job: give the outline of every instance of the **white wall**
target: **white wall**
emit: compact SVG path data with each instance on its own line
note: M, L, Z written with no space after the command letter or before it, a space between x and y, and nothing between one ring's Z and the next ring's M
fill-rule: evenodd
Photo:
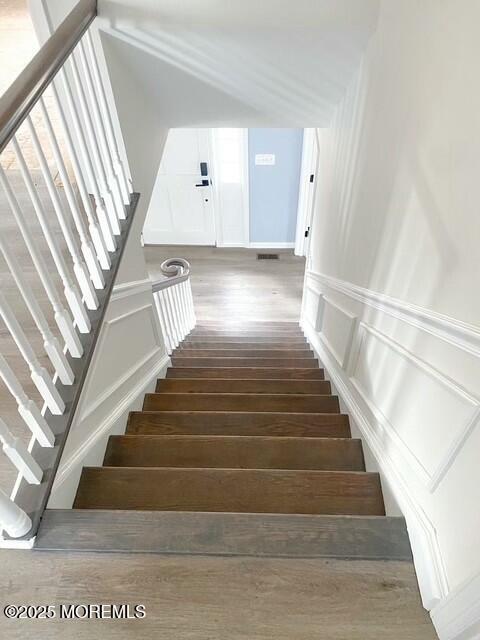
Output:
M383 480L390 484L408 522L423 597L442 638L476 638L473 623L480 624L480 424L480 309L478 256L480 184L480 87L478 74L480 5L476 0L381 1L378 29L371 41L358 74L338 108L331 128L320 130L320 163L303 316L307 331L382 468Z
M244 0L240 2L179 0L98 0L99 15L107 22L110 33L127 46L136 50L130 56L129 64L141 82L148 87L156 104L158 117L170 127L292 127L319 126L329 122L333 110L349 81L376 23L378 0L296 0L293 11L291 0Z

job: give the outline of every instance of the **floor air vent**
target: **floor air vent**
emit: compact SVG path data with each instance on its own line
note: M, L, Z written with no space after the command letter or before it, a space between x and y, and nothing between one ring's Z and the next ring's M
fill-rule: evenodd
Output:
M279 258L279 254L269 253L258 253L257 256L257 260L278 260Z

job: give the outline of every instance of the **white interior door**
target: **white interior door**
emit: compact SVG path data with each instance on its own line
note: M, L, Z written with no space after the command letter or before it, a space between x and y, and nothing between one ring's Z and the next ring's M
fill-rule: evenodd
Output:
M159 171L152 195L143 231L143 239L146 244L168 244L215 245L216 240L215 229L215 221L210 174L210 129L170 129Z

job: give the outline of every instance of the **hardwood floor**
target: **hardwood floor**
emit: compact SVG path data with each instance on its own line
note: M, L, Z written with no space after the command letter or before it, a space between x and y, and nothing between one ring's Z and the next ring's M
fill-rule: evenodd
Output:
M3 576L9 576L0 583L1 603L111 603L146 604L146 618L141 620L10 620L0 616L0 635L11 640L35 638L89 640L96 637L106 640L150 640L155 637L182 640L308 640L316 638L336 640L433 640L436 636L427 613L421 608L412 564L405 562L334 561L301 559L260 559L110 554L38 553L2 551L0 555Z
M161 275L159 268L162 261L170 257L185 257L192 266L191 278L197 318L201 320L236 321L254 320L287 321L298 321L300 313L305 260L293 255L293 250L274 250L279 256L279 260L257 260L257 250L251 249L180 246L146 246L145 254L149 271L153 279Z

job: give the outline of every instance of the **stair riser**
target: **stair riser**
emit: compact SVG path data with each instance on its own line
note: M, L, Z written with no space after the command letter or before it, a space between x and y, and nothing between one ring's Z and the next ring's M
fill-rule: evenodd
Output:
M263 394L259 395L249 394L169 394L146 394L143 409L147 411L229 411L260 412L327 413L339 412L339 406L338 397L329 395L323 396L311 396L279 395Z
M317 439L287 438L200 436L195 437L181 436L111 436L108 443L103 466L211 468L330 470L363 471L364 465L361 444L358 440Z
M327 395L331 393L331 386L329 381L320 381L262 380L236 380L214 379L177 379L170 378L157 380L156 393L225 393L288 394L316 394Z
M178 435L215 435L252 436L346 438L350 437L350 432L348 416L340 414L294 414L272 413L247 413L241 412L233 413L211 412L131 412L129 418L126 434Z
M97 468L85 467L83 473L73 508L110 509L132 509L147 510L258 513L385 515L378 475L369 473L318 471L230 470L123 468L104 467Z
M173 367L226 367L230 368L235 367L286 368L309 368L313 369L318 368L318 363L316 359L312 358L294 358L290 359L284 358L258 358L254 357L250 358L240 357L235 358L231 357L197 357L197 358L180 355L176 355L171 359Z
M227 367L178 367L176 368L168 368L166 375L167 379L191 378L226 379L253 379L258 380L265 379L270 380L274 379L291 380L324 380L324 373L323 369L287 369L270 367L270 368Z

